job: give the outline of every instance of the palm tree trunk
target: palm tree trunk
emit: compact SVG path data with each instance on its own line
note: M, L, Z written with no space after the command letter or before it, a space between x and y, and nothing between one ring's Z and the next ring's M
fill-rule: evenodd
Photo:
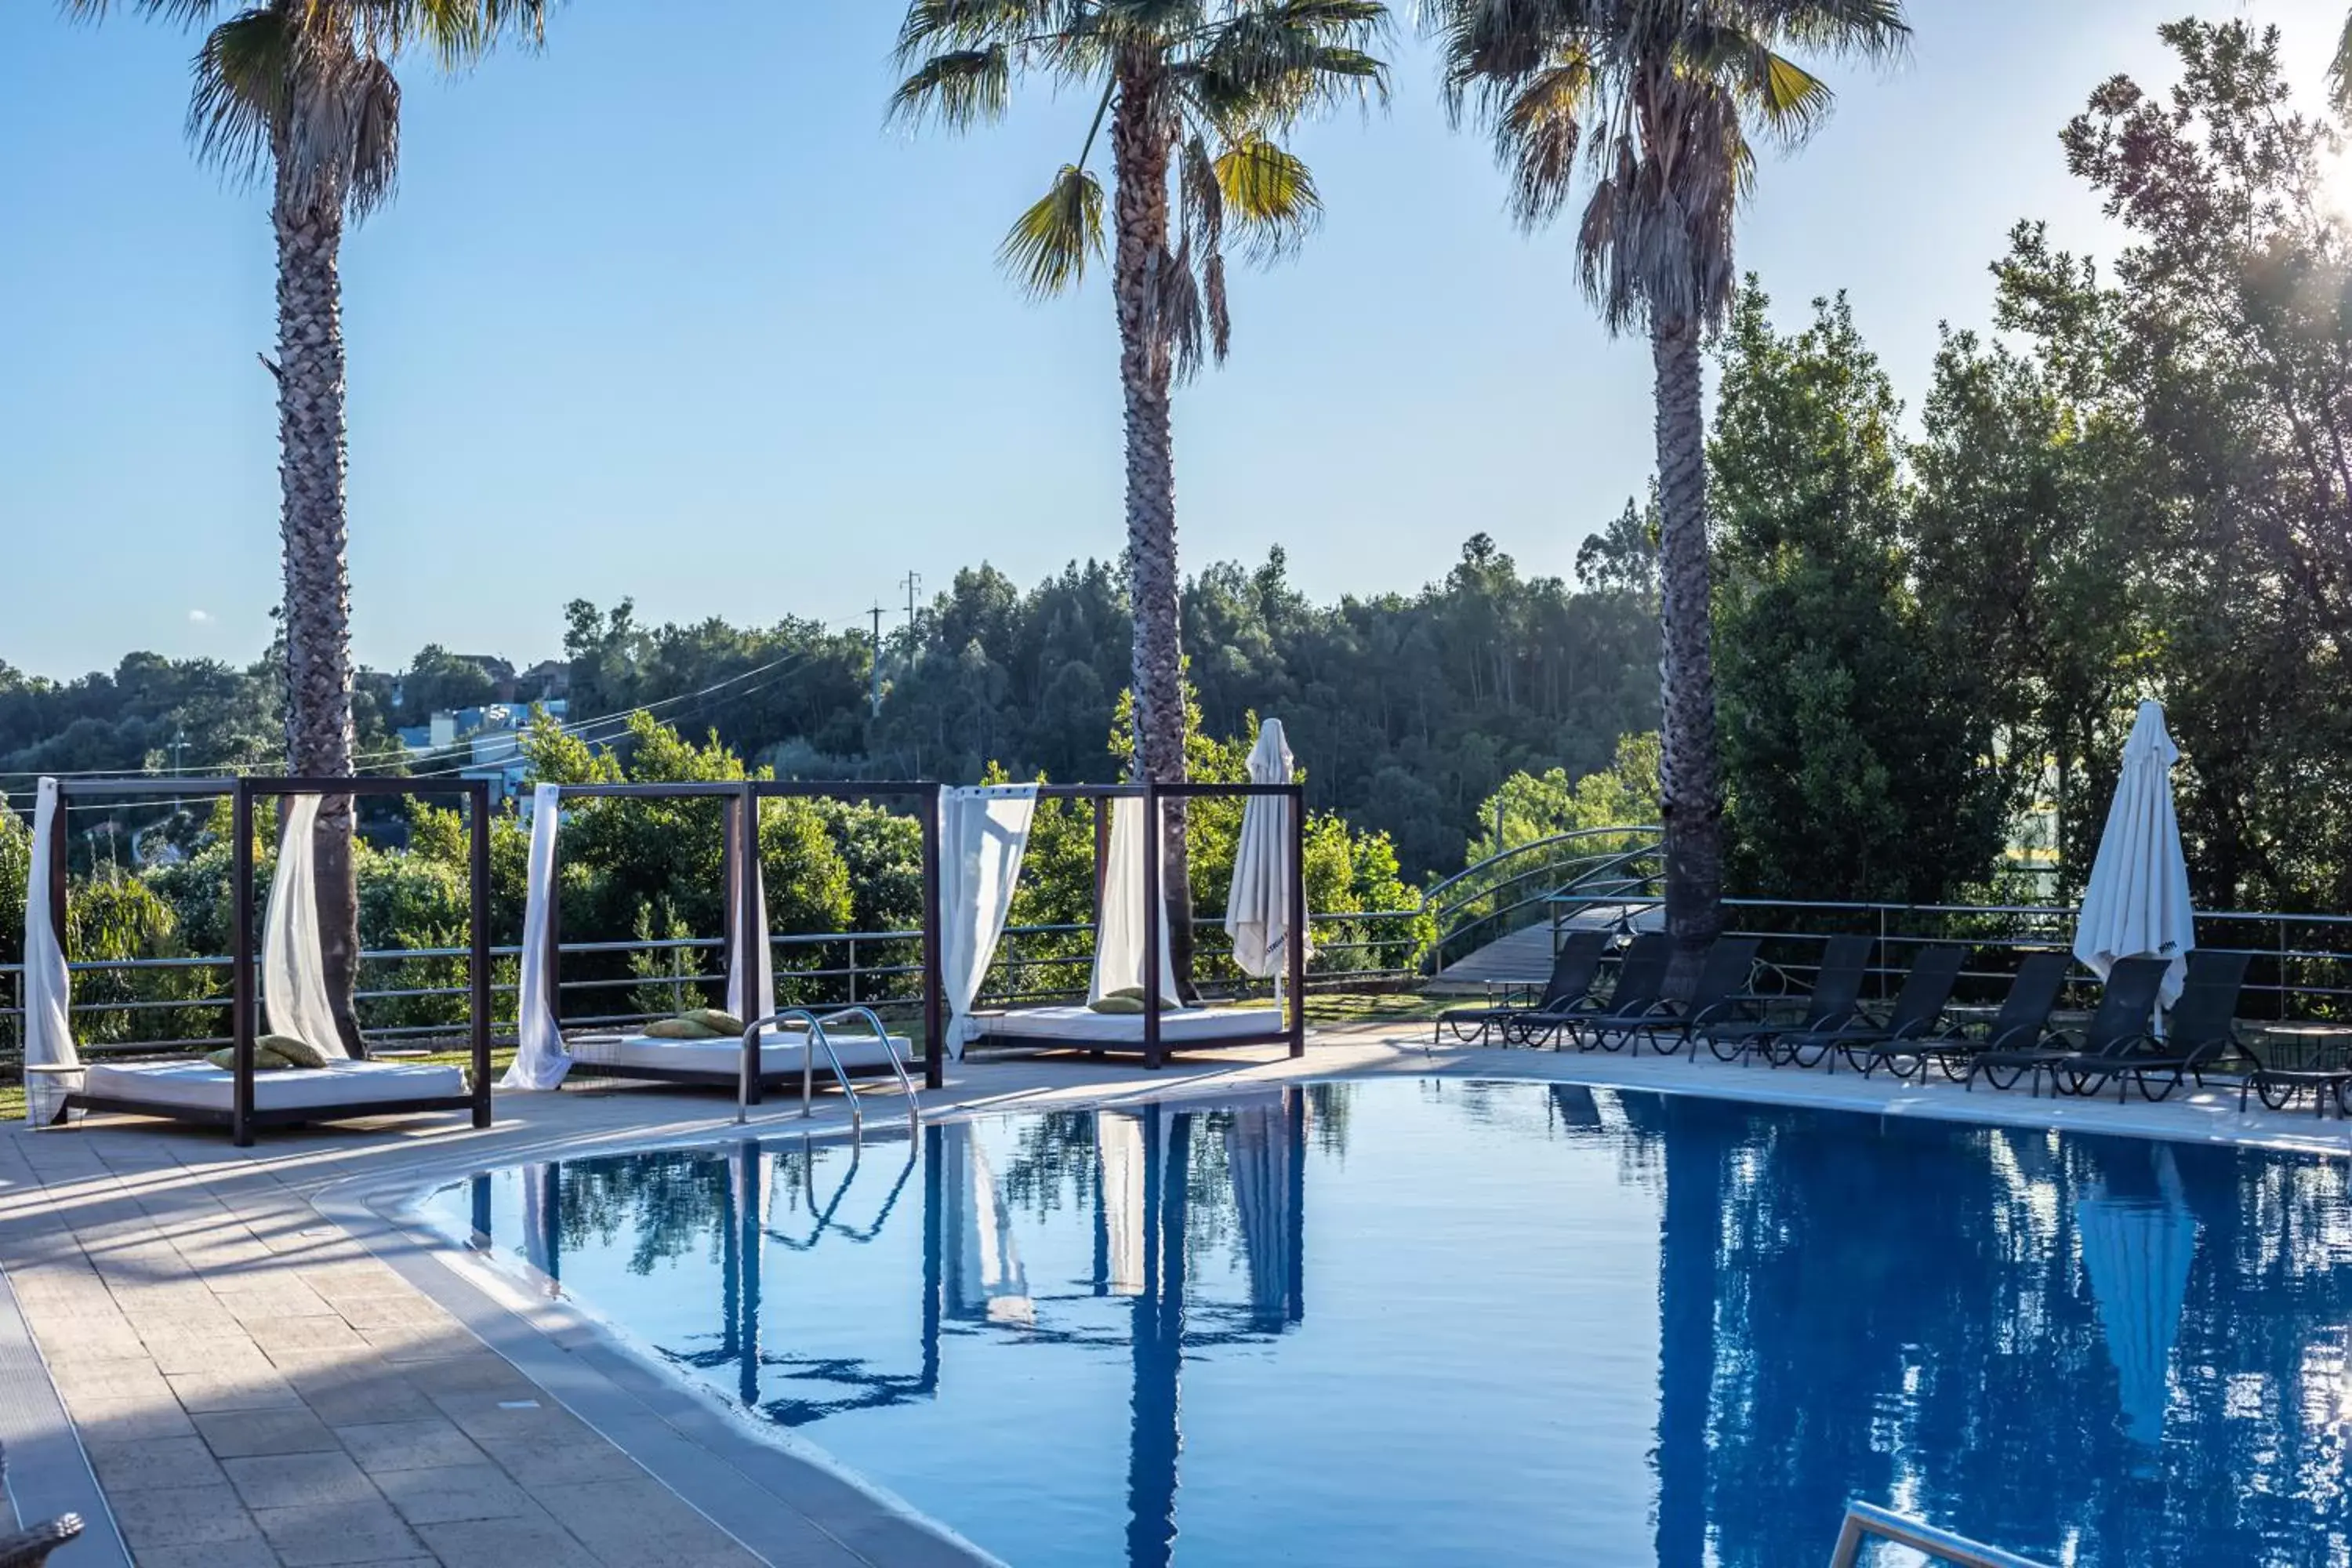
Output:
M345 498L345 363L340 315L339 252L342 221L339 199L297 205L281 187L275 216L278 240L283 573L287 689L286 719L289 770L297 775L342 777L352 774L353 750ZM365 1054L353 1007L359 945L352 797L329 795L321 804L315 839L317 889L324 974L347 1051Z
M1172 139L1156 107L1161 66L1145 56L1122 62L1111 129L1116 185L1114 282L1125 412L1129 578L1133 611L1132 673L1135 752L1129 776L1165 784L1186 779L1178 563L1171 412L1172 348L1158 306L1169 236L1168 172ZM1171 802L1164 817L1162 888L1173 963L1185 999L1192 1000L1192 932L1185 811Z
M1660 542L1663 705L1661 792L1666 927L1675 941L1676 986L1687 986L1706 947L1720 931L1722 887L1721 805L1711 644L1711 578L1707 534L1699 328L1694 321L1654 325L1655 429L1662 515Z

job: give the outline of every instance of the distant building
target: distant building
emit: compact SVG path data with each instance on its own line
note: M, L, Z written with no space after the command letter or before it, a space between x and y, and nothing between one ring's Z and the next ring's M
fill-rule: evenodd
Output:
M568 712L568 700L555 698L529 705L503 702L432 713L428 725L406 727L398 731L398 738L412 762L446 763L463 759L458 776L490 780L500 800L519 792L530 769L520 744L535 708L561 722Z

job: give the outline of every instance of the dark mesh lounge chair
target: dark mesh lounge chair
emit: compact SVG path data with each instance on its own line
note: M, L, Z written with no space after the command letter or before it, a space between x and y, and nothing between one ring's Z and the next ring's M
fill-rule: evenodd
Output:
M1615 983L1602 1005L1557 1014L1530 1015L1514 1026L1526 1044L1546 1037L1556 1047L1571 1040L1582 1050L1605 1043L1600 1032L1614 1023L1646 1016L1663 998L1672 952L1671 939L1663 932L1643 932L1634 937L1617 965Z
M2104 1052L2074 1054L2052 1064L2053 1087L2073 1094L2087 1094L2115 1080L2120 1102L2136 1083L2146 1100L2161 1100L2180 1085L2184 1074L2203 1087L2202 1072L2237 1047L2234 1022L2251 954L2202 949L2189 952L2180 997L2169 1015L2168 1035L2161 1038L2144 1029ZM2162 1080L2161 1090L2149 1088L2151 1074Z
M2053 1030L2032 1047L1978 1049L1969 1058L1965 1083L1970 1089L1980 1071L1998 1089L2007 1089L2031 1076L2032 1093L2039 1094L2042 1076L2072 1055L2105 1055L2146 1035L2168 961L2150 956L2119 959L2107 977L2097 1008L2079 1036Z
M13 1532L0 1534L0 1568L40 1568L58 1548L78 1537L84 1530L83 1521L76 1514L67 1513ZM5 1458L0 1455L0 1487L5 1487Z
M1783 1034L1821 1034L1844 1026L1858 1018L1860 993L1866 981L1875 939L1865 935L1841 935L1828 938L1811 991L1805 996L1805 1010L1801 1021L1775 1023L1764 1018L1713 1021L1702 1032L1717 1059L1731 1062L1755 1051L1769 1057L1774 1039Z
M1833 1071L1835 1053L1874 1044L1918 1040L1935 1030L1958 978L1966 953L1957 945L1938 944L1921 948L1883 1022L1859 1012L1845 1024L1825 1030L1795 1031L1775 1037L1759 1050L1769 1065L1811 1067L1829 1060Z
M1753 991L1754 973L1760 941L1751 937L1718 937L1710 946L1688 1002L1661 999L1648 1021L1627 1030L1627 1038L1636 1055L1644 1038L1658 1054L1670 1056L1685 1047L1695 1047L1695 1037L1713 1023L1746 1021L1753 1016L1766 1000Z
M1933 1032L1915 1047L1899 1052L1881 1053L1899 1079L1906 1075L1903 1058L1912 1059L1923 1082L1931 1060L1952 1082L1965 1079L1970 1063L1983 1052L2035 1051L2046 1046L2050 1017L2062 995L2072 964L2071 954L2040 950L2023 954L1996 1016L1987 1025L1955 1024Z
M1447 1010L1440 1016L1433 1029L1433 1044L1443 1044L1444 1032L1450 1028L1457 1042L1485 1044L1492 1032L1499 1032L1507 1044L1514 1038L1516 1022L1530 1015L1553 1015L1598 1006L1593 992L1612 934L1603 929L1571 932L1556 956L1549 977L1540 994L1531 1005L1493 1005Z

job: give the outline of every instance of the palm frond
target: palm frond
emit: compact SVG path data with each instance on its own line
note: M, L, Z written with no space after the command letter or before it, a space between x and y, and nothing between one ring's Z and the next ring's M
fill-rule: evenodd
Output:
M1838 57L1893 59L1904 54L1912 34L1900 0L1742 0L1755 20L1758 34L1777 43Z
M913 0L900 26L895 56L901 68L912 66L931 53L980 47L992 43L1009 43L1020 37L1055 34L1065 30L1083 9L1082 0Z
M1203 306L1190 241L1186 237L1172 255L1163 248L1156 258L1148 292L1151 316L1146 331L1169 347L1172 380L1180 385L1192 379L1202 367L1203 357Z
M1010 102L1011 65L1007 46L998 43L970 49L943 52L926 59L894 92L888 112L890 119L918 121L929 117L950 130L962 131L977 123L1000 119Z
M1206 256L1202 267L1202 287L1211 353L1216 363L1222 363L1230 353L1231 326L1223 258L1221 252L1213 251Z
M1041 298L1064 291L1082 281L1089 259L1100 258L1104 249L1104 192L1094 175L1076 164L1063 166L1048 192L1018 218L999 248L998 260L1031 295Z
M1180 227L1187 239L1196 241L1203 255L1215 256L1223 246L1224 224L1224 201L1219 171L1205 137L1197 131L1184 139L1177 152L1177 180Z
M292 82L299 43L295 23L273 6L246 11L217 25L204 39L194 63L194 82L187 130L202 158L221 167L234 180L253 180L270 164L274 129L290 117Z
M1593 105L1595 80L1590 56L1580 47L1570 47L1560 59L1535 73L1496 113L1495 137L1497 153L1509 168L1512 184L1510 207L1521 225L1532 228L1554 219L1570 195L1587 116Z
M1267 139L1245 137L1232 143L1215 159L1214 170L1226 219L1254 259L1265 260L1291 253L1313 229L1321 216L1321 201L1310 171L1303 161Z
M2327 80L2330 106L2340 118L2352 119L2352 16L2347 16L2344 30L2340 37L2327 72Z

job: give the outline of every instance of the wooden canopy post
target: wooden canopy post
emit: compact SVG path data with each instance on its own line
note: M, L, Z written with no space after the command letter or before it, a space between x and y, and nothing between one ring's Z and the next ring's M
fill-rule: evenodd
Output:
M253 1143L256 985L253 924L255 895L253 790L249 780L239 778L232 794L232 869L233 910L231 936L233 1089L231 1127L233 1145L249 1148Z
M943 786L935 782L925 786L920 797L923 897L921 953L923 996L922 1016L925 1031L925 1086L930 1090L944 1087L944 1063L947 1051L942 961L943 915L940 884L943 828Z
M490 805L488 780L472 779L467 798L470 818L469 852L469 989L472 1124L478 1131L493 1124L490 1074L491 997L490 947L488 930L490 919ZM523 954L520 963L532 963L532 955ZM518 1023L520 1026L520 994L518 990Z

